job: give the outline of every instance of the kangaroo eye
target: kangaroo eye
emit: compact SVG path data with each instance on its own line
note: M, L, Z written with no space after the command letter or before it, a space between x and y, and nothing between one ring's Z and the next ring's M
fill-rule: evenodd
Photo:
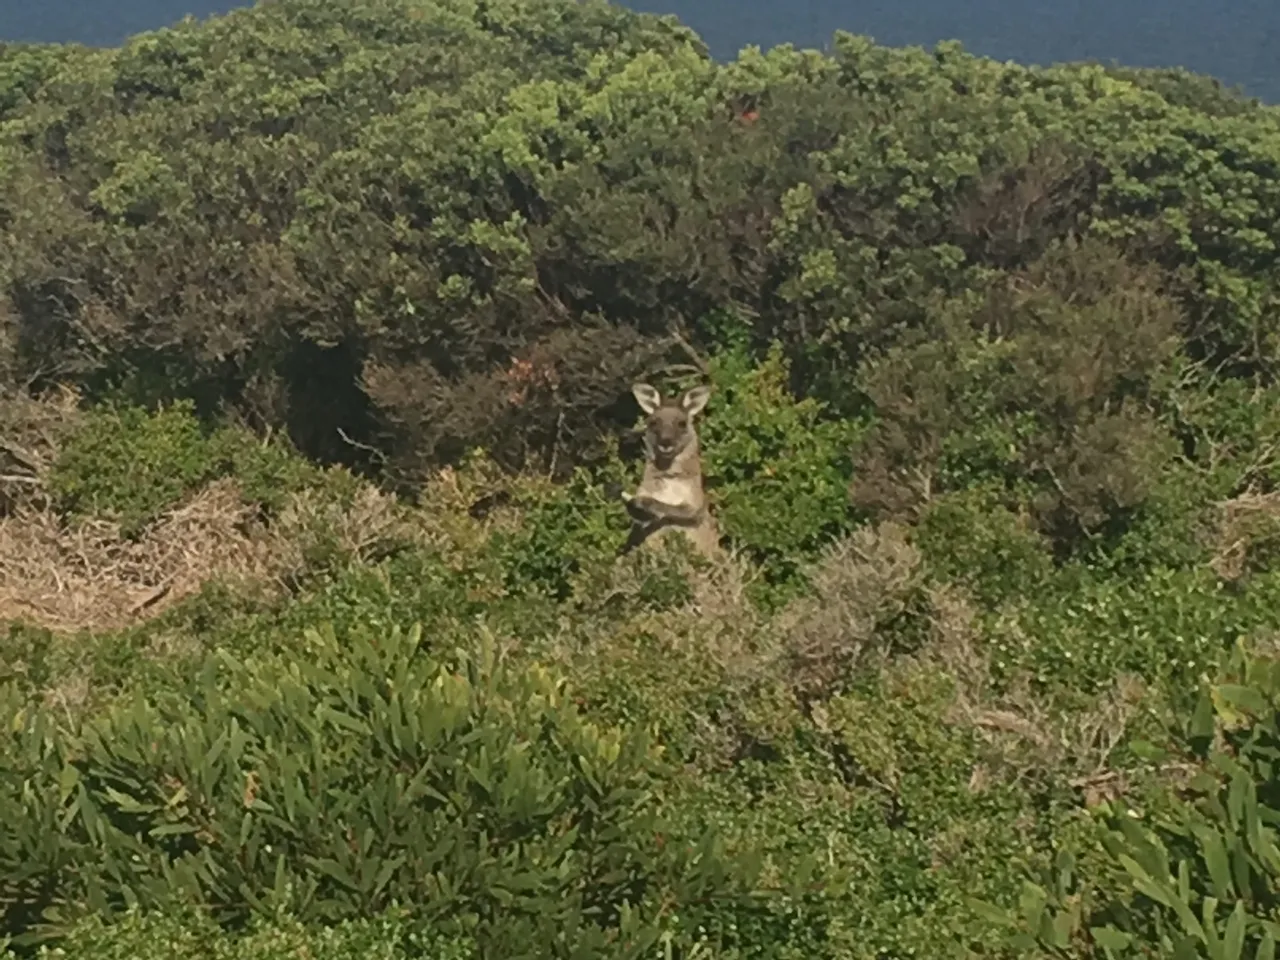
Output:
M688 424L687 418L682 418L677 421L677 427L681 430L687 429Z

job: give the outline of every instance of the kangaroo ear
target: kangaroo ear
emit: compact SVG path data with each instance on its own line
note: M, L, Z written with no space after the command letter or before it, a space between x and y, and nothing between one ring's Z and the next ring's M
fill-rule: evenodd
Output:
M662 399L658 390L646 383L637 383L632 385L632 392L639 405L645 414L651 414L661 406Z
M697 386L688 391L681 397L680 405L690 416L694 416L702 412L708 403L711 393L711 386Z

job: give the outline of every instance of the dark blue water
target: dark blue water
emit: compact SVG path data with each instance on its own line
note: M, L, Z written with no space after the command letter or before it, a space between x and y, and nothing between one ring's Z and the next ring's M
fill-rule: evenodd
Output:
M864 34L891 45L919 44L929 46L942 39L960 39L971 52L1028 63L1049 63L1083 59L1114 60L1132 66L1180 66L1212 75L1270 101L1280 103L1280 0L962 0L635 0L629 0L632 8L674 14L698 31L718 58L732 57L743 45L771 46L784 42L817 47L826 46L836 28ZM231 0L0 0L0 40L70 41L95 45L114 45L133 33L166 25L189 13L202 17L240 5Z

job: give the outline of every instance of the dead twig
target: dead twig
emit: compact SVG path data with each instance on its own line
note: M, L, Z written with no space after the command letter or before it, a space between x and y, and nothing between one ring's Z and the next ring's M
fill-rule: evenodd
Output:
M705 358L695 349L679 331L673 330L669 333L668 339L671 344L679 347L692 362L695 369L704 376L709 374L709 365Z

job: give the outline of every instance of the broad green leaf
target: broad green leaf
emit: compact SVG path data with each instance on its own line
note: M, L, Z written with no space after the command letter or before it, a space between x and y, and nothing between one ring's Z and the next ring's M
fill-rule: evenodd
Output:
M1193 829L1210 876L1215 896L1222 900L1226 900L1235 897L1235 891L1231 876L1227 853L1219 833L1208 825L1196 824Z
M1095 927L1090 929L1090 934L1093 940L1109 954L1116 953L1126 949L1133 940L1133 936L1110 926L1105 927Z
M1260 717L1267 715L1270 709L1269 701L1254 687L1232 684L1222 684L1214 687L1212 692L1216 709L1230 727L1248 721L1249 716Z
M1237 901L1236 905L1229 918L1225 934L1222 941L1222 960L1242 960L1246 922L1246 916L1243 901Z
M1210 692L1203 689L1196 702L1195 708L1188 726L1188 736L1193 746L1202 756L1206 754L1213 740L1215 729L1214 702Z

